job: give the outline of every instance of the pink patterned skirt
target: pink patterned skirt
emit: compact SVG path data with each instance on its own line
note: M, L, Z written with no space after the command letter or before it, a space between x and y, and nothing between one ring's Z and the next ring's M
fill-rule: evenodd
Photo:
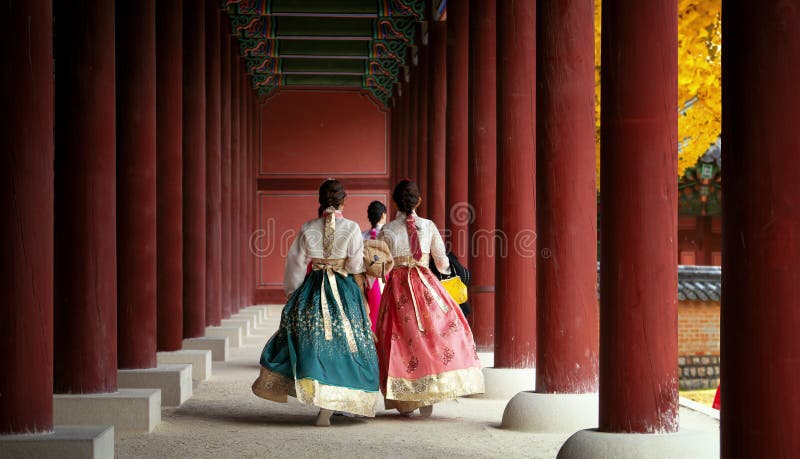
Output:
M387 409L395 408L402 412L411 411L420 407L470 394L484 393L484 381L471 330L459 307L452 299L429 269L419 265L414 267L402 266L394 268L383 292L377 327L378 341L377 345L380 373L380 383Z
M376 278L369 286L369 290L367 292L367 300L369 305L370 311L369 315L371 323L371 327L372 331L377 333L376 330L377 321L380 308L382 295L381 290L381 280Z

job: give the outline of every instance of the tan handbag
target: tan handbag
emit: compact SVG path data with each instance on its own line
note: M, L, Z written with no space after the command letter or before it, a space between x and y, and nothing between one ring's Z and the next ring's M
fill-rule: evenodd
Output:
M385 276L392 270L394 263L393 258L387 244L381 240L364 240L364 252L363 252L366 274L371 277L380 278L385 282Z

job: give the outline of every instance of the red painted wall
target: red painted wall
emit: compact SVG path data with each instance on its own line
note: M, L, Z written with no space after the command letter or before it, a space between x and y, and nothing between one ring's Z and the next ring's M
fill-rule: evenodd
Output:
M282 303L284 299L282 286L285 256L300 226L317 215L317 193L319 185L329 176L342 181L349 195L344 210L345 217L356 221L365 229L369 226L365 210L370 202L376 199L386 203L389 198L388 114L363 92L351 90L282 90L268 100L261 108L261 157L259 175L258 215L259 231L254 237L252 246L258 257L257 303Z
M388 113L379 109L368 95L354 91L282 91L268 101L262 111L261 175L269 177L320 176L333 176L337 178L344 176L388 176L388 149L387 145Z

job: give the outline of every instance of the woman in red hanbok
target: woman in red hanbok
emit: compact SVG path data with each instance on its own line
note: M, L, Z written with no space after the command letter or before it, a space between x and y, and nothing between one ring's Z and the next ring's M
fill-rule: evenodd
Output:
M397 409L402 413L409 413L418 408L423 416L431 415L433 404L471 394L484 392L484 381L471 330L461 310L428 267L431 256L440 274L450 274L449 262L440 233L432 221L419 217L415 211L421 201L417 184L404 179L395 188L393 198L399 210L395 219L384 226L379 235L387 244L394 258L395 266L384 289L377 327L380 382L387 409Z

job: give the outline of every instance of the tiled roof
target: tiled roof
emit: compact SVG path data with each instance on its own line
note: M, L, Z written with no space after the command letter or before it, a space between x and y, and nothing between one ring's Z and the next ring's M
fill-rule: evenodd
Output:
M717 266L706 266L678 265L678 301L712 301L716 302L720 301L721 293L721 267Z
M720 301L721 287L721 267L717 266L696 266L682 265L678 267L678 301Z

